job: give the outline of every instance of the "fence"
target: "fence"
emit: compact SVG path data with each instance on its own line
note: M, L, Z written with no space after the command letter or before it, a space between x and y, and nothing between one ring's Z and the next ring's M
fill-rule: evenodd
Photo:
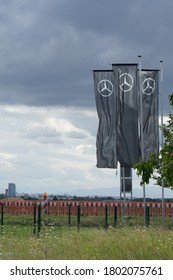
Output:
M60 215L68 215L68 206L71 205L71 211L72 215L76 215L77 211L77 206L80 205L81 209L81 215L94 215L98 216L100 215L104 215L105 211L105 206L107 205L109 210L109 214L113 214L114 206L117 206L119 215L124 213L124 202L117 201L111 202L107 201L103 202L97 201L48 201L47 206L47 213L51 215L51 214ZM0 205L4 204L4 213L13 214L33 214L34 210L34 203L38 207L39 203L43 206L44 202L40 201L26 201L22 200L14 201L8 200L0 201ZM126 202L126 209L127 215L137 215L142 216L144 211L144 202ZM161 216L162 210L162 202L146 202L146 206L150 207L150 215L152 216L154 215ZM164 202L164 211L165 217L173 217L173 202ZM0 208L0 214L1 212L1 206Z
M1 232L10 227L16 228L18 225L26 227L30 226L30 230L35 234L40 232L42 226L52 226L58 227L66 225L69 227L76 225L78 229L82 226L102 226L106 228L110 226L120 226L125 224L126 226L139 225L143 226L144 208L146 206L146 226L161 226L162 220L162 202L147 202L144 206L144 202L128 202L125 203L118 201L48 201L47 206L47 213L44 213L43 201L27 201L21 200L13 201L7 200L5 201L0 201L1 225ZM173 228L173 202L164 202L164 226L166 227Z

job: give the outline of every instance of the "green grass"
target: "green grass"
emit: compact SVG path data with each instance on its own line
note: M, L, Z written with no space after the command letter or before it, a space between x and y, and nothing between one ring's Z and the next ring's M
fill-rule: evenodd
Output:
M17 234L20 234L20 228L23 235L23 229L25 229L26 234L32 234L33 230L33 214L20 214L16 215L4 214L4 232L6 233L11 232L15 233L18 228ZM57 228L66 227L68 226L68 215L48 215L42 214L41 216L42 226L53 226ZM80 216L80 228L96 228L105 227L105 216L95 216L90 215L86 216ZM127 227L144 226L144 216L127 216L125 221L123 215L121 220L118 216L118 222L117 226L120 227L129 226ZM158 216L151 216L150 219L150 227L160 227L162 223L162 218ZM165 221L164 228L173 228L173 221L172 217L165 217ZM77 216L71 214L70 221L70 226L74 227L77 226ZM108 218L108 226L114 226L114 219L112 214ZM37 220L38 222L38 217Z
M161 259L159 260L168 259L173 259L173 231L169 230L164 230L157 228L150 228L146 229L142 227L114 228L112 227L107 230L103 228L82 228L78 231L76 227L71 227L69 230L68 227L54 227L53 225L48 227L42 227L40 237L22 234L18 235L13 232L6 234L5 233L0 235L0 260L41 260L92 260L133 260L137 259L140 260ZM25 232L24 227L23 230Z
M173 230L169 230L172 228L172 218L165 219L166 225L164 229L161 229L161 217L150 217L150 227L146 228L143 227L143 217L127 217L126 221L118 219L118 226L114 228L113 216L108 216L108 230L105 229L105 216L80 216L80 229L77 228L77 216L71 216L69 229L68 224L68 217L55 215L42 215L41 232L38 238L38 229L36 226L36 234L33 235L33 215L16 215L4 214L4 225L1 229L0 238L0 259L5 260L18 260L38 260L42 259L49 260L53 259L58 260L111 260L118 259L116 260L155 259L173 259Z

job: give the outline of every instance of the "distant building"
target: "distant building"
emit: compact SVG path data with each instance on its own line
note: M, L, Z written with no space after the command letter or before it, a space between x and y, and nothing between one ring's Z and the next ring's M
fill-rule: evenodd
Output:
M5 189L5 196L8 196L8 189Z
M8 186L8 195L9 197L13 197L16 196L16 185L13 183L9 183Z

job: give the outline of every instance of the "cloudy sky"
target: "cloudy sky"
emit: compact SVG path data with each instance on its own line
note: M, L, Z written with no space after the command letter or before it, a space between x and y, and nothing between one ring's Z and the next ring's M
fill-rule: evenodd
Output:
M142 55L141 62L143 68L160 68L160 60L163 60L163 84L161 88L164 95L164 115L166 116L171 109L168 105L168 95L173 91L172 80L173 50L172 46L173 4L172 0L106 0L0 0L0 140L0 193L4 191L9 182L15 182L18 192L39 193L46 191L50 193L69 193L77 189L100 189L115 187L115 195L119 195L119 173L117 176L114 170L96 168L96 150L95 145L98 122L94 98L92 69L109 69L112 63L138 63L138 54ZM133 174L134 189L142 193L138 178ZM147 195L161 195L160 188L149 188ZM171 191L168 195L172 195Z

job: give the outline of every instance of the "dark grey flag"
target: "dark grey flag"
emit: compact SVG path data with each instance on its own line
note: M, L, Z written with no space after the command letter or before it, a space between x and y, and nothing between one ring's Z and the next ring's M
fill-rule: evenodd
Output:
M151 154L154 153L158 156L159 150L159 96L159 70L148 70L142 69L141 76L141 86L143 110L143 138L144 154L144 158L145 160L149 160Z
M93 70L94 85L94 89L95 95L96 105L99 121L96 143L97 165L95 165L99 168L117 168L116 145L116 100L114 82L114 76L112 70Z
M120 163L122 167L133 167L133 165L139 161L140 157L139 133L138 112L139 103L138 80L138 71L137 64L114 64L112 65L116 82L116 86L115 91L116 89L118 111L117 118L117 158Z

